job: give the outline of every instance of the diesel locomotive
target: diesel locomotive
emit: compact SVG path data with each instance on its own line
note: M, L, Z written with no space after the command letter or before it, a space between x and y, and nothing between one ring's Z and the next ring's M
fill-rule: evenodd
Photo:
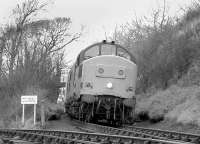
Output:
M80 120L90 122L111 124L112 125L120 125L126 123L132 123L134 118L134 113L136 101L135 97L135 93L137 72L137 68L135 59L131 53L126 49L120 45L114 43L114 41L108 42L104 40L103 42L93 44L80 52L78 56L76 61L69 72L68 76L68 80L66 85L65 108L67 113L71 116Z

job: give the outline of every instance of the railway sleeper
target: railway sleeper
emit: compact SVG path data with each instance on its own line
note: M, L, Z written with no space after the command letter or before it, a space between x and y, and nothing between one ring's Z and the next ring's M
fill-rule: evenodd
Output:
M199 142L199 138L195 137L189 138L190 141L188 141L196 144L199 144L200 140Z

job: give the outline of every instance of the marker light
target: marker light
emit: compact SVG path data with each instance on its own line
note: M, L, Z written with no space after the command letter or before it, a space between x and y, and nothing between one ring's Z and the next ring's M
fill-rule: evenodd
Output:
M119 75L123 75L124 73L124 71L123 70L119 70L118 73Z
M107 88L111 89L113 86L111 82L108 82L107 84Z
M104 69L103 68L99 68L98 71L100 74L104 73Z
M88 82L86 82L85 85L85 87L89 88L93 88L92 83Z
M132 87L127 87L129 88L125 91L129 92L133 92L134 90L134 88Z

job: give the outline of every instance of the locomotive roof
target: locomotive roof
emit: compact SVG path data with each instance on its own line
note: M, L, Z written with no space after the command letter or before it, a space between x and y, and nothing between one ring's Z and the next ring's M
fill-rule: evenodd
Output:
M79 55L83 55L87 50L95 46L100 45L107 44L111 45L115 45L117 49L118 47L123 49L124 50L130 55L131 59L131 62L132 60L135 64L136 63L136 59L127 49L122 46L118 44L115 44L114 41L110 42L106 42L105 40L102 42L95 43L87 47L80 52Z

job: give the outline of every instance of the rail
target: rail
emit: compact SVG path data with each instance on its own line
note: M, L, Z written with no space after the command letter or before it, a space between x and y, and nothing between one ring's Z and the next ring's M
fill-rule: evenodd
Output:
M147 128L141 127L129 126L125 126L124 129L131 131L133 131L147 134L152 135L159 135L159 137L164 137L168 139L177 140L190 142L198 144L200 143L200 135L195 134L187 133L172 131L163 130L157 129Z
M89 130L93 131L97 131L101 133L106 133L116 135L120 135L138 137L149 138L165 140L169 140L182 142L186 142L198 144L200 143L200 136L198 135L191 134L187 133L182 133L166 131L160 130L148 129L140 127L141 128L131 127L126 126L123 128L117 128L106 126L104 126L96 124L88 123L84 123L83 126L87 127L88 132Z
M55 143L57 144L72 143L95 144L99 143L104 144L111 144L109 143L116 144L164 144L185 144L187 143L173 141L167 140L162 140L149 138L135 137L129 136L113 135L97 133L78 132L72 131L64 131L44 130L30 130L14 129L10 130L9 129L5 130L0 130L0 134L5 134L13 136L17 136L16 135L22 138L36 142L41 142L45 144L51 144Z

